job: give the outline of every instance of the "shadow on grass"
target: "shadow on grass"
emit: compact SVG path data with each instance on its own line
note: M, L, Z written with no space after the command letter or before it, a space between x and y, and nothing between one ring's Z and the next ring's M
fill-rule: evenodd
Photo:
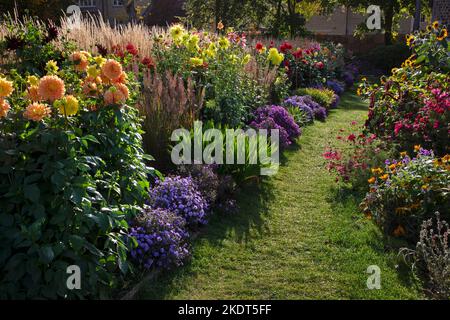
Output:
M269 214L268 205L272 200L274 196L272 190L273 190L270 179L262 179L257 182L251 181L243 185L236 192L236 199L239 206L239 212L234 214L216 214L211 217L208 225L204 227L195 239L192 245L195 257L195 250L203 244L209 247L213 247L213 252L218 252L223 245L224 239L232 239L232 241L245 244L249 242L251 238L265 232L266 230L265 217ZM183 287L184 277L189 277L196 273L195 267L192 261L188 261L184 266L164 272L142 287L141 291L137 293L137 298L144 299L165 299L171 293L177 292Z
M408 246L406 242L402 240L387 236L381 231L374 221L370 221L370 223L352 223L349 221L362 221L365 219L362 212L358 209L361 202L365 195L365 191L361 190L356 190L348 186L331 186L326 200L334 207L339 208L354 208L354 210L335 210L336 214L341 214L339 218L341 225L349 225L349 231L352 233L360 233L357 239L365 239L358 246L363 245L369 247L373 252L382 257L387 255L391 256L385 260L386 264L390 269L395 270L398 279L400 283L407 287L419 287L419 285L411 272L411 268L407 265L402 257L399 253L400 249ZM351 243L340 244L348 247ZM350 226L355 226L352 229Z
M338 108L340 108L344 110L368 110L368 108L367 103L358 96L355 94L344 94L341 98L340 104L339 104Z

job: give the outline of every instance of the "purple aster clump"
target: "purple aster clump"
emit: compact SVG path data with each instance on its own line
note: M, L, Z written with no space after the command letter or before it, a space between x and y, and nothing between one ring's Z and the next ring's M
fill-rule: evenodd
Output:
M191 177L197 186L198 191L201 193L207 202L209 207L214 206L217 200L218 196L218 192L220 181L220 179L217 173L217 164L204 165L196 164L191 164L189 165L180 165L178 168L178 173L182 176Z
M279 136L280 146L283 147L288 147L292 142L289 137L289 135L285 129L281 126L276 123L274 119L267 117L266 119L258 121L254 121L249 125L252 127L259 130L259 129L263 129L268 130L268 133L270 133L270 130L274 129L279 131Z
M189 235L185 228L185 222L183 218L172 212L165 209L157 208L153 209L146 205L141 215L137 217L135 221L133 221L129 236L136 238L138 246L131 250L130 254L134 262L146 269L168 269L182 265L185 260L189 257Z
M198 190L197 186L191 177L184 177L175 176L171 177L166 177L163 181L157 180L155 186L150 190L150 194L149 204L154 208L162 208L167 209L175 213L179 216L184 218L188 227L194 229L201 225L205 225L207 222L206 218L208 207L207 202Z
M284 103L285 106L294 106L299 108L305 112L307 116L308 121L312 122L315 119L323 121L327 116L327 110L319 104L312 99L311 96L292 96L285 100Z
M347 65L346 64L346 68L347 72L348 72L352 74L354 78L359 74L359 67L357 63L354 62Z
M300 127L296 124L294 119L284 107L280 106L273 105L259 108L254 112L254 120L250 125L255 128L260 129L278 129L280 137L280 145L285 147L291 144L296 138L300 136L301 132Z
M328 80L326 83L326 86L335 92L337 95L341 95L344 91L344 89L343 85L336 81L332 80Z
M351 72L347 71L345 72L344 73L342 79L345 83L347 87L352 87L354 83L355 77L354 79L354 75Z
M314 118L320 121L324 121L326 119L327 115L327 109L321 106L318 107L313 110L314 114Z
M314 114L313 111L309 105L307 105L303 96L291 96L284 101L284 105L287 107L296 107L302 110L306 115L308 122L313 122L314 118Z
M340 96L336 94L334 94L333 101L330 106L331 109L337 108L338 104L339 106L340 100Z

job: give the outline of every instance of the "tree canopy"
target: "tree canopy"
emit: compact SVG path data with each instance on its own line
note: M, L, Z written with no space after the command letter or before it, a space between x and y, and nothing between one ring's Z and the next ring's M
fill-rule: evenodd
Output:
M0 0L0 11L4 13L13 13L16 9L20 16L27 12L32 16L36 16L44 20L50 19L54 20L63 14L68 6L77 2L73 0L22 0L18 1L10 0Z

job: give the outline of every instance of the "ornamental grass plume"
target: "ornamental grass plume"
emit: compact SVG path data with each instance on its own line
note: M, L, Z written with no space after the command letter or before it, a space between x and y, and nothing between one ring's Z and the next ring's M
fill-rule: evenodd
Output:
M38 91L39 95L43 100L47 100L51 102L60 99L64 96L65 92L65 85L63 80L56 76L46 76L42 78L39 82Z
M45 118L51 115L51 110L47 105L39 103L34 103L28 106L23 114L26 119L31 120L37 122L41 121Z
M169 155L166 151L170 143L170 137L174 129L183 128L190 129L198 115L203 105L204 89L195 90L193 80L189 77L185 82L181 77L168 72L162 74L148 70L144 75L142 94L138 103L138 108L141 114L145 116L143 125L146 132L152 133L144 136L144 143L146 151L150 154L154 155L158 163L163 166L170 160Z
M250 61L245 65L244 69L246 76L257 83L259 87L264 88L264 94L268 97L270 93L270 90L277 77L277 68L273 66L259 64L255 59L250 59Z
M138 23L118 24L113 26L108 22L105 21L101 15L85 15L79 19L78 27L74 28L70 17L63 17L60 22L60 26L59 31L62 36L53 42L59 47L63 49L63 39L73 42L79 50L84 49L88 49L93 53L99 53L104 56L112 52L114 46L119 46L125 48L131 42L138 51L141 56L151 56L154 40L160 35L166 36L167 32L164 28L158 27L149 27L143 24Z

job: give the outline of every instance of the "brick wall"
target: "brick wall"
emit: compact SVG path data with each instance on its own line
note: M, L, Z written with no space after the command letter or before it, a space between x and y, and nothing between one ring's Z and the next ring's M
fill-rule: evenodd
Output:
M444 24L448 27L450 27L450 0L434 0L433 3L433 9L432 13L433 17L433 21L437 20Z

